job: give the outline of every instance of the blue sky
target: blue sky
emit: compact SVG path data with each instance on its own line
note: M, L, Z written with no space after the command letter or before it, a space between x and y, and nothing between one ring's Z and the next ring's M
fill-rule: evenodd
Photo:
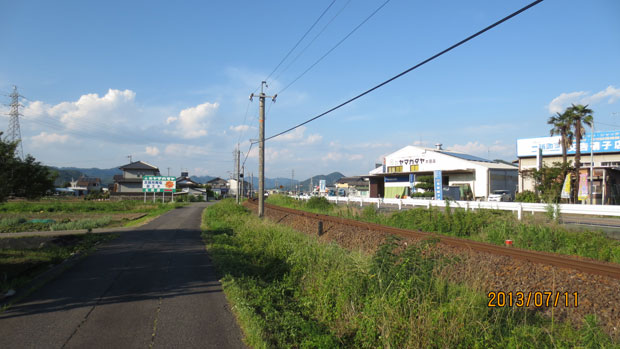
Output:
M0 0L0 27L2 52L0 56L0 93L9 94L14 84L25 97L21 125L24 151L48 165L109 168L126 164L128 154L176 174L185 168L193 175L227 176L233 168L233 149L238 141L243 153L248 153L250 139L257 138L258 101L247 99L332 1L189 1L177 2L153 1L61 2ZM596 130L620 130L620 2L615 0L579 1L547 0L528 11L367 96L293 132L266 143L266 177L289 176L293 168L297 179L338 170L347 175L366 174L384 155L410 144L432 145L439 142L447 148L489 158L516 159L516 139L548 135L547 117L573 103L588 103L595 112ZM268 81L267 95L279 94L276 104L267 103L267 137L316 115L410 67L529 3L525 1L390 1L336 49L290 87L283 89L384 2L336 0L315 28ZM253 147L246 161L247 172L257 173L257 153ZM298 59L292 60L335 17ZM0 130L6 130L8 117L0 117ZM2 95L2 103L9 103L9 97Z

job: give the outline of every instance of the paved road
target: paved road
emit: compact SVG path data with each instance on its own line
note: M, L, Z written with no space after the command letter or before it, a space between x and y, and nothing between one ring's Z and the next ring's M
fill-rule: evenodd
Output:
M242 348L241 333L229 308L199 234L200 214L206 203L201 203L171 211L142 227L121 233L121 237L105 245L71 269L4 313L0 314L0 348L147 348L151 347L180 348L206 347L229 348Z

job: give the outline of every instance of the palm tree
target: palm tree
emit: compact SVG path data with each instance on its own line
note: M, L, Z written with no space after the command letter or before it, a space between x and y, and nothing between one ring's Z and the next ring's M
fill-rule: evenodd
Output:
M550 130L550 136L559 135L560 137L560 143L562 150L562 156L563 164L566 165L567 163L567 151L571 144L572 144L574 135L571 128L571 119L569 113L565 111L564 113L556 113L556 115L552 116L548 119L547 123L554 127Z
M589 105L576 105L572 104L571 107L568 107L565 112L569 114L574 131L576 147L575 152L575 178L578 182L579 172L581 165L580 161L581 155L581 139L585 132L584 124L585 125L592 127L593 121L593 111L587 107ZM573 195L576 203L578 198L578 184L573 188Z

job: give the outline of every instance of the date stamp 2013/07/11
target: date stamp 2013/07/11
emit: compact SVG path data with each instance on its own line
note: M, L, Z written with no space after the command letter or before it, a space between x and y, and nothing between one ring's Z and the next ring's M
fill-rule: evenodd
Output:
M487 294L489 299L488 303L488 307L529 307L532 305L536 307L578 307L578 292L562 292L542 291L514 292L492 291Z

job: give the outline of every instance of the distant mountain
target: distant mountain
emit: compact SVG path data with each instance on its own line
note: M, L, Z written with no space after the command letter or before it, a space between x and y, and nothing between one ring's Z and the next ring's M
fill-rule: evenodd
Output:
M60 169L53 167L49 167L52 172L56 172L58 175L54 183L55 186L59 187L66 183L71 181L72 180L76 180L80 177L84 175L83 173L77 170L66 170Z
M92 168L86 168L64 167L59 168L50 166L50 169L57 171L59 175L54 185L61 185L64 183L71 181L71 179L77 180L81 176L101 178L103 187L113 183L113 176L115 175L122 174L122 171L117 168L106 169Z
M283 185L283 189L291 189L291 181L294 187L300 182L297 180L293 180L292 182L290 178L277 177L279 178L265 178L265 189L276 189ZM258 177L254 176L253 181L254 188L258 188ZM252 177L248 177L245 179L248 183L252 181Z
M341 178L346 176L339 172L334 172L327 175L317 175L305 180L299 183L302 190L308 190L310 186L311 180L314 186L319 185L319 180L326 180L326 186L332 186Z
M217 177L205 176L191 176L191 174L190 173L190 178L195 181L199 183L203 184Z

